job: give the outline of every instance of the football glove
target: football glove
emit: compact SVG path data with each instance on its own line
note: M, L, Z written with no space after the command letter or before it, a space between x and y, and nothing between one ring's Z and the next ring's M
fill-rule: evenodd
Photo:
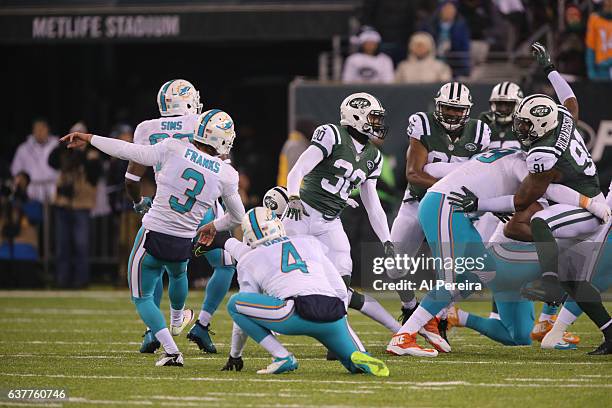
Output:
M546 75L555 70L555 66L552 62L549 54L545 47L539 42L532 43L532 52L538 63L543 69Z
M588 211L601 220L601 222L605 224L610 220L611 214L611 210L609 206L608 206L606 202L600 202L590 199L588 203L585 208Z
M149 197L143 196L140 201L139 203L135 203L133 204L133 208L135 212L143 215L146 214L151 207L152 205L152 199Z
M306 211L304 206L299 196L290 196L287 207L287 211L285 217L298 221L302 219L302 215L309 216L308 212Z
M346 202L348 206L350 206L352 208L357 208L359 207L359 203L355 200L351 198L348 198Z
M394 244L390 241L386 241L383 245L384 249L385 257L390 258L394 258L395 256Z
M513 214L514 213L496 212L491 213L501 221L501 222L505 224L506 223L512 218Z
M242 357L239 357L235 358L230 355L227 362L226 363L221 370L222 371L234 371L238 372L242 370L244 363Z
M447 199L452 206L456 208L460 211L468 213L470 212L474 212L478 210L478 197L466 187L462 185L463 194L458 192L451 192Z

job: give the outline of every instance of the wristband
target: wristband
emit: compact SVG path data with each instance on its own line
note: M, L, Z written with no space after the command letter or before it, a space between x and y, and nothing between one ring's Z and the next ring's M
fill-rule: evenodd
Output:
M132 181L137 182L139 182L141 179L141 177L128 172L125 173L125 178Z

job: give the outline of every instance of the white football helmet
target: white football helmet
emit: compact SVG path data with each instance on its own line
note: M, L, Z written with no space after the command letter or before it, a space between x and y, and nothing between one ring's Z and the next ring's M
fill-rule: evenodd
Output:
M454 131L463 127L468 120L471 108L473 106L472 99L469 89L464 84L457 82L450 82L443 85L438 92L435 98L435 107L434 116L443 127L449 131Z
M519 141L524 147L530 147L533 142L543 137L558 126L558 107L555 101L547 95L539 94L534 94L523 99L517 108L514 115L513 130L516 134Z
M174 79L163 84L158 93L157 98L158 105L161 116L172 116L192 114L200 114L202 107L199 92L190 82L182 79Z
M241 224L243 233L243 241L251 247L256 247L266 242L286 235L283 223L269 208L261 207L255 207L246 213Z
M213 109L205 112L199 116L196 124L193 140L215 148L219 155L225 155L230 153L236 135L234 128L234 123L231 117L225 112L218 109Z
M491 110L495 115L496 120L500 123L508 123L512 121L512 117L516 110L520 102L523 98L523 93L519 85L515 83L506 81L496 84L492 90L489 101Z
M264 196L263 203L264 206L272 211L278 218L282 218L287 207L288 201L288 194L286 188L281 186L276 186L267 191Z
M386 136L387 128L384 124L385 114L385 110L379 100L375 97L367 93L362 92L349 95L342 101L340 108L340 114L341 118L340 123L343 126L348 126L367 136L371 139L377 138L382 140Z

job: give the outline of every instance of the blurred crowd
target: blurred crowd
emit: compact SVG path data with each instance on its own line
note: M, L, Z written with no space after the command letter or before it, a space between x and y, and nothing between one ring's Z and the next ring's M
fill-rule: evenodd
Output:
M555 0L446 0L438 1L366 0L360 22L362 26L351 39L351 48L355 50L345 60L341 81L349 83L422 83L447 81L452 78L477 81L482 71L474 69L494 53L506 59L523 42L542 27L551 27L554 39L552 48L561 73L578 78L587 77L592 80L612 80L612 0L597 0L593 6L589 1L565 0L563 9L559 11L559 2Z

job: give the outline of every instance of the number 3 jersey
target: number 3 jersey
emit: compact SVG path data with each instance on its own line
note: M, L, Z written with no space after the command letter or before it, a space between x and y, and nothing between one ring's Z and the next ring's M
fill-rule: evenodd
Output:
M228 240L225 247L237 261L237 275L241 292L263 293L281 299L316 294L341 298L344 302L347 295L346 288L333 264L324 254L325 249L316 238L305 235L291 237L282 237L271 240L253 249L235 239Z
M464 126L458 138L453 140L448 134L447 130L435 119L433 113L418 112L410 116L407 131L408 137L419 140L428 151L427 163L446 162L450 163L465 162L475 155L487 149L490 143L490 128L480 120L470 118ZM428 189L418 186L409 184L404 197L404 201L420 200Z
M562 105L558 105L559 112L558 119L559 123L552 135L546 136L536 141L530 146L527 157L527 165L530 173L536 173L548 171L554 168L560 171L563 179L555 182L571 188L586 196L593 198L601 193L597 171L596 167L580 134L576 128L574 119L568 110Z
M342 126L331 124L327 124L316 128L310 143L322 150L324 158L313 170L304 177L300 192L301 199L310 206L320 212L328 219L336 218L346 206L350 193L367 179L378 178L381 172L383 159L382 155L376 146L369 141L364 145L355 142L346 129Z

